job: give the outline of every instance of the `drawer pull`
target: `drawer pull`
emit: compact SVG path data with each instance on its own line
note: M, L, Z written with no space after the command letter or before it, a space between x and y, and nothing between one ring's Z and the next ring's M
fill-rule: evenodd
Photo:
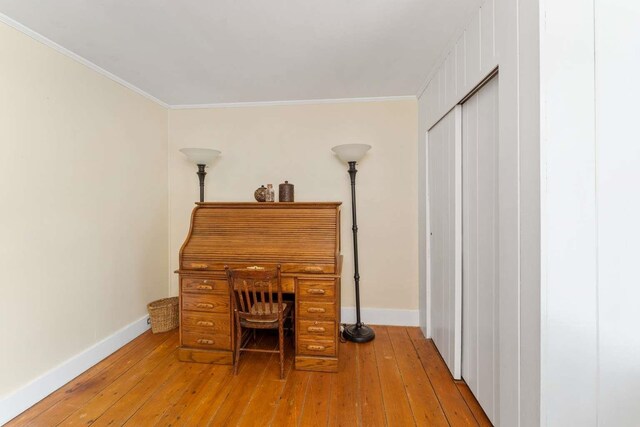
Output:
M203 344L210 345L214 344L213 340L203 339L199 339L196 341L200 344Z
M197 289L204 290L212 290L213 288L213 286L211 285L199 284L197 287Z
M214 326L214 323L209 321L198 321L197 324L199 326Z
M324 271L323 270L322 267L312 266L308 266L303 269L306 272L320 273Z
M320 345L308 345L307 348L308 350L317 351L324 351L325 349L325 347Z
M205 303L197 303L196 306L200 308L213 308L214 306L213 304Z
M202 263L192 263L191 266L191 268L196 269L206 269L208 268L208 264Z
M306 291L310 294L319 295L324 295L326 290L322 289L311 288Z
M326 309L325 308L317 307L311 307L307 309L307 312L312 313L325 313L326 311Z
M326 331L324 327L310 326L307 328L308 332L320 332L324 333Z

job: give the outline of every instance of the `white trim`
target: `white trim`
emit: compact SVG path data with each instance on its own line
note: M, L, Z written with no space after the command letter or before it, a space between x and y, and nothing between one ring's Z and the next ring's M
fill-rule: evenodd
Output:
M425 331L423 331L426 338L432 338L431 317L431 292L432 288L431 277L431 234L430 201L429 178L429 133L428 129L425 133L425 188L426 194L425 198L426 206L426 283L426 310L425 317L426 315Z
M378 325L399 326L419 326L419 310L372 308L361 308L361 318L364 324ZM355 307L341 307L341 322L349 324L355 323L356 319L356 314Z
M169 109L198 109L221 108L255 107L276 106L322 104L345 103L370 102L401 101L412 100L417 100L416 95L402 95L400 96L370 97L352 98L320 99L293 100L271 101L246 102L224 103L199 104L183 105L171 105Z
M24 386L0 399L0 426L18 415L48 395L73 379L149 329L147 322L148 316L145 315L97 343L40 376Z
M441 66L445 57L443 55L443 58L438 60L428 74L416 95L418 99L422 98L429 85L435 76L438 70ZM449 52L449 50L444 50L443 52Z
M455 205L454 220L454 264L455 268L454 277L454 354L453 378L458 380L461 379L462 347L462 236L462 156L462 105L458 104L454 108L455 133L454 164L455 175L454 188Z
M102 68L94 63L71 51L42 35L5 15L0 12L0 21L41 43L68 57L102 75L165 108L169 108L168 104L153 96L132 84Z

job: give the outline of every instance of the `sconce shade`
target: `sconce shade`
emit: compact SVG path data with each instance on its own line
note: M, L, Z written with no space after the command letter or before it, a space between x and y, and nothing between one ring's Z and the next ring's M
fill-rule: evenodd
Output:
M183 148L179 150L181 152L192 162L199 165L199 164L210 165L221 152L221 151L213 149L201 148Z
M362 159L371 146L366 144L342 144L344 145L339 145L332 148L332 151L336 153L340 159L344 162L357 162Z

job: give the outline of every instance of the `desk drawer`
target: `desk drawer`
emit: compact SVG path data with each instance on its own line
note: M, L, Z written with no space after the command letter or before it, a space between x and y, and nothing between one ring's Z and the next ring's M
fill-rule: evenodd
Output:
M231 350L231 339L229 334L213 334L203 333L195 331L183 330L182 333L182 345L185 347L208 349L218 349Z
M304 301L300 300L298 303L298 312L295 314L301 319L308 319L312 320L319 319L333 320L336 318L335 309L336 305L335 302L326 302Z
M207 312L214 313L229 314L230 310L230 299L228 295L203 294L189 293L182 293L182 309L189 311Z
M335 339L335 322L331 321L322 321L300 320L297 327L299 337L303 339Z
M181 280L182 286L182 291L185 292L208 293L228 293L228 284L226 280L219 279L195 278L184 278Z
M283 273L291 273L314 274L321 274L325 273L332 274L335 272L335 266L333 263L329 264L305 264L283 263L281 267Z
M230 316L227 314L219 314L184 311L182 314L181 325L183 330L213 334L230 334Z
M329 340L318 340L306 339L298 338L298 354L302 355L321 356L335 356L336 352L336 343L335 339Z
M299 279L298 282L297 297L303 300L319 300L317 301L326 300L333 301L335 297L335 281L331 280L319 280Z

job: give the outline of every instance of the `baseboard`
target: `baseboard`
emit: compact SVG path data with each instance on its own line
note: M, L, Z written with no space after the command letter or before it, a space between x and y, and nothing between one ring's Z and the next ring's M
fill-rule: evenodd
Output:
M104 339L59 365L17 390L0 399L0 425L4 424L24 411L105 358L123 346L149 329L147 322L148 316L143 316Z
M374 308L361 308L361 319L363 323L375 325L406 326L419 326L419 310L394 309ZM342 307L341 312L341 323L355 323L356 319L356 314L355 307Z

